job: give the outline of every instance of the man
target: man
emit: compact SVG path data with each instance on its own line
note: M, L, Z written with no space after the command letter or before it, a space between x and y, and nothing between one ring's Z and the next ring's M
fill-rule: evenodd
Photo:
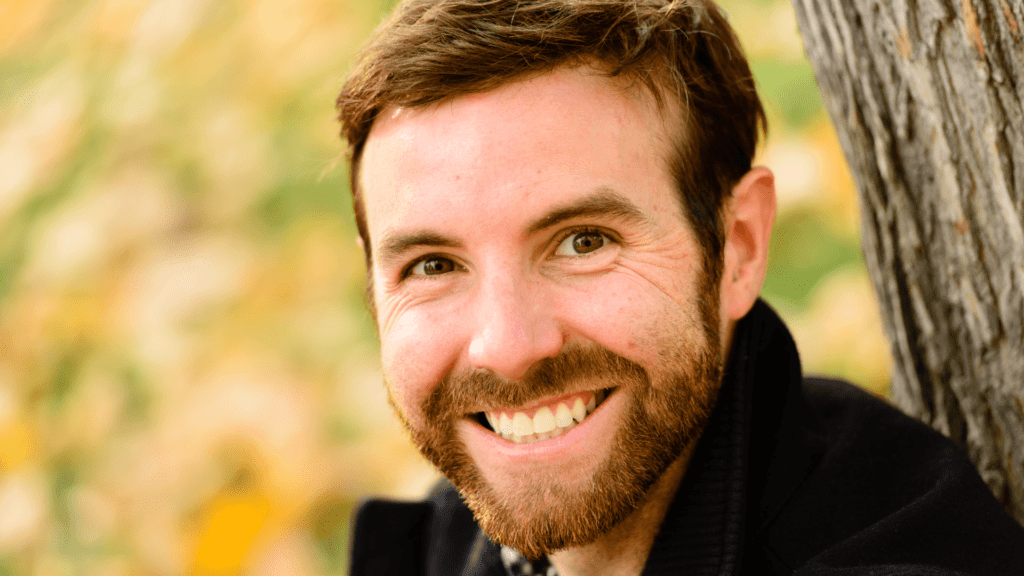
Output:
M352 148L352 187L389 398L421 451L448 478L422 503L367 502L355 513L352 574L816 574L1024 574L1024 531L1001 509L963 456L944 438L847 384L802 380L796 349L782 322L758 299L775 208L773 174L750 165L765 119L748 66L722 12L702 0L410 0L400 5L364 50L338 100L344 134Z

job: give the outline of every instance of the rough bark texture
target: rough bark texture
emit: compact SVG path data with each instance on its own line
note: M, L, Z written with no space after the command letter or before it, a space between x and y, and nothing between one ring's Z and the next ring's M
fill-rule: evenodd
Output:
M806 50L860 192L865 259L876 291L894 359L892 393L898 406L964 445L990 488L1020 523L1024 523L1024 237L1024 4L1023 0L792 0Z

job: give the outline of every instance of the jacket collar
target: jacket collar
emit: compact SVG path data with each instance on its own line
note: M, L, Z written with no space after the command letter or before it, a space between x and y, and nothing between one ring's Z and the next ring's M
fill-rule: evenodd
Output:
M746 546L754 542L813 467L823 446L814 426L806 427L814 419L800 392L801 368L795 344L784 324L767 304L759 300L748 314L738 323L717 403L651 551L643 575L667 574L722 575L740 573Z

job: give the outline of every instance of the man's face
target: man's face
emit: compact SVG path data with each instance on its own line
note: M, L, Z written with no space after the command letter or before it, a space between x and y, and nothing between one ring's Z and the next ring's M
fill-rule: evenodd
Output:
M567 69L424 109L387 110L376 122L364 151L361 180L372 253L373 290L385 378L391 400L422 452L459 488L487 534L531 556L591 542L636 509L653 483L700 434L716 395L721 371L717 285L701 273L702 255L682 213L666 161L675 122L666 120L647 95L620 87L590 69Z

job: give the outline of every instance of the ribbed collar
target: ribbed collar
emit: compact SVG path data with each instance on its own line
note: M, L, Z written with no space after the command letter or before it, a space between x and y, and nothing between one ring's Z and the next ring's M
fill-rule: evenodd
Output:
M718 401L650 553L643 575L679 574L724 576L745 573L742 559L750 554L761 556L764 551L745 550L744 546L763 546L763 535L775 516L813 468L824 446L815 418L801 393L802 372L795 344L784 323L769 306L759 299L751 310L738 324Z
M737 574L742 556L746 492L747 453L749 433L750 387L749 363L756 352L751 344L754 320L761 313L760 304L737 325L733 345L715 408L689 465L686 474L651 550L643 576L654 576L663 574L712 575Z

